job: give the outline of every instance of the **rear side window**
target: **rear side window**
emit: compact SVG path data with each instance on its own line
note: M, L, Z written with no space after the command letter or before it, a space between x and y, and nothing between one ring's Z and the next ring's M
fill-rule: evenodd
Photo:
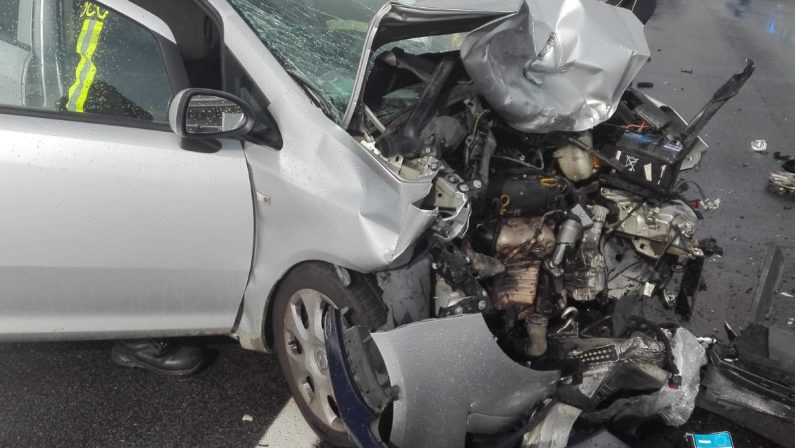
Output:
M41 39L23 56L0 45L0 57L15 56L13 66L4 68L0 83L0 91L18 91L16 98L10 95L0 96L3 105L50 111L71 115L78 114L165 124L168 120L168 107L173 94L158 40L148 29L100 3L77 0L59 0L42 9L42 21L33 21L33 35Z
M0 40L8 42L15 42L17 37L18 22L19 8L20 0L3 0L0 4Z

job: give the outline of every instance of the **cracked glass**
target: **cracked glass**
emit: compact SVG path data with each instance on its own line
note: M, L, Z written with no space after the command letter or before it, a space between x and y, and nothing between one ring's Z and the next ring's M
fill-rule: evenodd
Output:
M321 98L326 113L337 122L341 121L353 90L358 66L370 21L376 13L386 2L382 0L346 0L333 2L318 0L230 0L232 4L279 62L298 82ZM457 49L461 38L454 39L450 36L439 36L410 39L386 45L390 48L398 47L415 54Z

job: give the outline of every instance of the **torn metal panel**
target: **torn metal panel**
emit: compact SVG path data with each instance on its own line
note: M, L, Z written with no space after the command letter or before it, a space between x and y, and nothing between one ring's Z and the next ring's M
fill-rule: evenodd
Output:
M540 0L526 0L517 13L493 21L470 33L465 40L461 52L462 59L469 74L491 106L515 129L526 132L585 131L612 117L623 93L650 55L641 22L629 11L592 0L567 0L552 2Z
M480 314L473 314L410 324L388 332L374 333L373 337L385 362L392 385L399 388L399 397L394 403L394 413L391 443L399 447L429 446L442 447L459 447L464 445L466 434L470 424L477 424L479 432L502 430L507 420L517 423L529 414L530 410L553 391L560 377L558 371L535 371L514 362L502 352ZM484 428L486 421L495 421L495 428Z
M671 122L668 125L668 129L674 134L678 134L684 131L688 127L688 122L675 110L666 104L655 98L637 91L630 88L636 95L644 97L659 108L671 118ZM694 143L688 154L684 159L680 168L680 171L690 170L698 166L702 160L703 154L709 151L709 147L701 137L697 137L697 139Z
M467 31L471 30L491 19L515 12L519 9L520 0L468 0L464 2L457 0L400 0L392 2L385 6L384 13L377 16L377 33L373 39L372 45L374 49L386 43L415 37L448 34Z

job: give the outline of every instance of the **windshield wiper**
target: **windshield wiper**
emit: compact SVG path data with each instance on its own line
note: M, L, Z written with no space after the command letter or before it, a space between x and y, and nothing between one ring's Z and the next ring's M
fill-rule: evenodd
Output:
M292 78L296 81L313 101L323 112L326 116L333 119L332 110L330 105L317 89L300 76L292 72L288 72Z

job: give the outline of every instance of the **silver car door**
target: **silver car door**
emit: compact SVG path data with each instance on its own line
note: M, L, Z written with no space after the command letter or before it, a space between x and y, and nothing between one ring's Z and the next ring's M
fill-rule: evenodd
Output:
M184 86L185 73L174 73L177 50L164 22L126 2L124 11L135 10L129 17L102 4L69 0L19 0L34 5L34 20L20 15L16 30L30 29L31 67L14 71L3 62L0 92L21 85L19 97L0 97L0 340L20 340L218 334L231 332L248 278L253 247L253 205L247 165L239 142L225 141L221 150L212 154L184 151L166 123L168 104L175 91ZM1 41L0 56L5 62L17 55ZM60 85L50 84L55 69ZM38 42L54 35L60 42Z

